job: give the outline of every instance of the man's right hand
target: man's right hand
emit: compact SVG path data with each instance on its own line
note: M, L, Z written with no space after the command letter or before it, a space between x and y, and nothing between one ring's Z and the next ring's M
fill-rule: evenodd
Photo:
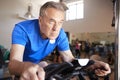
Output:
M29 62L25 62L24 67L24 68L20 77L20 80L44 80L45 78L45 73L42 67L41 68L38 64L34 64Z

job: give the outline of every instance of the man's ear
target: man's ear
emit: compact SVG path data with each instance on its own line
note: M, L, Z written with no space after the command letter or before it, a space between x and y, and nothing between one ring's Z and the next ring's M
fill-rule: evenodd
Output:
M43 23L43 17L41 16L39 16L39 22L40 24Z
M41 16L39 16L39 22L41 22Z

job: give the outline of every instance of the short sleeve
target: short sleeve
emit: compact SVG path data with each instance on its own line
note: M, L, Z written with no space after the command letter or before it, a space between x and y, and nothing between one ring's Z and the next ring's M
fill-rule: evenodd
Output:
M16 24L13 30L12 35L12 44L17 44L26 45L27 39L27 35L24 29L21 25Z

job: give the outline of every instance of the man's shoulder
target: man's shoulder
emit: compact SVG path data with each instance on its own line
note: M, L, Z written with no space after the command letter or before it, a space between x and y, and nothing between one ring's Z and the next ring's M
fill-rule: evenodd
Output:
M59 36L63 37L65 34L65 32L63 28L61 28Z
M66 34L63 28L61 28L59 35L57 39L60 40L66 38Z
M39 25L38 24L38 20L36 19L34 20L27 20L20 22L16 24L15 25L14 30L15 30L19 31L17 30L21 31L19 30L29 33L35 32L33 31L37 30L36 27L37 29Z
M39 19L36 19L32 20L25 20L18 23L16 24L21 24L21 25L34 23L39 21L37 20Z
M62 29L61 27L60 34L66 33L65 32L63 28Z
M38 26L39 22L38 23L38 19L33 19L35 20L28 20L22 21L16 24L15 25L16 28L20 28L26 30L24 29L31 30L32 28L36 28L33 26Z

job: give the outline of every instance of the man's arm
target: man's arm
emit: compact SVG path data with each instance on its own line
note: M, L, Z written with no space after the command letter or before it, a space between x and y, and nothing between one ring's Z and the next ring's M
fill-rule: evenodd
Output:
M67 62L70 62L75 59L74 56L73 56L71 51L69 50L65 50L67 51L59 51L61 56L62 56L63 60Z
M24 64L22 61L23 61L23 60L24 46L16 44L13 44L11 48L10 55L9 69L9 70L11 74L20 75L22 73Z
M110 72L111 74L111 70L108 64L101 61L95 61L95 63L91 66L88 68L91 70L95 70L96 75L100 76L104 76L109 74ZM70 62L75 59L73 56L71 51L69 50L65 51L60 51L60 53L64 61ZM104 69L101 69L102 68Z
M15 75L20 76L20 80L36 80L41 79L39 80L44 80L45 73L43 69L44 68L42 68L37 64L36 64L29 62L23 62L23 56L24 50L24 46L16 44L13 44L11 50L10 55L9 70L11 74Z

